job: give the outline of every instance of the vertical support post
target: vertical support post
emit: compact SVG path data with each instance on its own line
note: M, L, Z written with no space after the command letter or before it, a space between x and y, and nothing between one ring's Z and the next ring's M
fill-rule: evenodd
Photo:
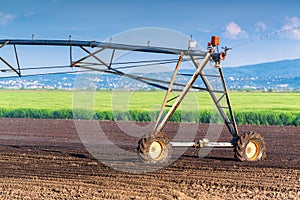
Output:
M227 105L228 105L229 113L231 117L231 121L233 126L234 131L235 129L235 134L232 135L235 137L239 135L239 134L237 126L234 115L232 108L230 99L226 84L224 76L222 69L223 68L219 68L219 70L221 77L222 82L226 97Z
M14 50L17 64L18 69L18 73L16 73L20 76L18 77L21 77L21 73L20 68L19 60L17 52L16 45L12 45L14 46Z
M70 42L70 56L69 54L70 58L70 66L73 67L72 64L73 60L72 62L72 37L70 34L69 38Z
M161 118L163 114L163 112L166 106L168 99L169 96L172 90L173 84L175 80L176 76L178 72L179 67L181 63L184 53L185 52L181 52L181 53L178 60L174 71L172 77L171 81L165 96L163 101L161 109L158 116L156 124L154 129L156 129L158 125L161 120Z
M112 55L110 61L110 63L108 67L109 71L111 68L111 67L113 60L115 52L115 49L113 49Z
M198 77L200 73L203 69L207 63L211 58L211 54L208 52L207 52L204 57L201 63L201 64L198 65L196 70L193 75L190 79L176 101L172 106L162 121L157 127L155 130L156 133L161 131L165 126L167 122L178 107L184 98L191 87Z

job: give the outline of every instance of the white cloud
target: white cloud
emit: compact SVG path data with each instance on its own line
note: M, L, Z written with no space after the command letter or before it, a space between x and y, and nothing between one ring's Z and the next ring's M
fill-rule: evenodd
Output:
M198 31L204 33L211 33L213 31L209 29L204 29L198 28Z
M25 19L26 18L30 18L35 15L35 13L31 11L27 12L24 14Z
M282 32L284 32L284 36L291 39L300 40L300 19L296 17L285 17L285 23L282 28Z
M267 29L267 26L264 22L260 21L255 24L256 30L257 32L264 31Z
M242 29L238 24L232 21L233 22L228 23L225 28L225 30L223 34L223 35L225 38L234 39L248 38L248 34L243 30Z
M9 23L15 19L16 17L14 15L7 13L0 12L0 25L5 25Z

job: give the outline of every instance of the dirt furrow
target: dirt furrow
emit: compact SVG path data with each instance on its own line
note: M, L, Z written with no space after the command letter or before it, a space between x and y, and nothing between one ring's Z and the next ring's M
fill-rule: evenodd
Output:
M233 158L232 149L213 150L203 158L199 159L199 149L189 149L170 165L164 168L150 172L138 174L116 170L116 167L127 167L124 169L133 169L140 166L133 162L127 161L112 161L106 165L93 157L81 143L73 121L69 120L43 120L21 119L0 119L0 199L185 199L300 199L300 127L258 126L251 126L247 125L239 126L240 131L253 130L259 132L265 137L268 147L268 156L265 161L252 163L246 162L239 162ZM99 122L107 137L118 146L126 151L135 152L136 143L139 139L126 134L113 122ZM169 123L165 129L166 133L173 137L180 125L175 123ZM200 139L204 137L209 125L199 125L196 137ZM102 155L106 158L117 158L122 156L113 151L107 151ZM144 126L148 123L120 122L122 126L130 128L134 125ZM219 140L227 142L231 138L227 131L223 130ZM185 124L185 134L189 134L188 128L190 124ZM177 140L186 140L183 133ZM100 145L99 148L110 148L110 146Z

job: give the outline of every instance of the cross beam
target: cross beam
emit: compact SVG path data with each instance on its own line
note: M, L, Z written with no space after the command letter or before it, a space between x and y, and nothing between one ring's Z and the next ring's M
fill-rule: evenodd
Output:
M104 42L90 41L68 40L23 40L7 39L3 39L5 40L0 40L0 44L11 45L31 45L64 46L70 46L89 47L94 48L94 47L111 49L120 50L135 51L153 53L172 54L176 54L180 55L183 51L185 55L196 56L204 57L205 56L205 52L198 50L183 49L169 48L161 47L137 45L118 44L109 42L110 43Z

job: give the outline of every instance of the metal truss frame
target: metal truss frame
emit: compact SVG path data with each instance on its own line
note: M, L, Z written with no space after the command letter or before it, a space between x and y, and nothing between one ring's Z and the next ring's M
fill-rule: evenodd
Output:
M173 142L172 146L192 146L200 148L205 147L234 147L234 141L239 135L226 84L220 62L221 53L215 51L215 48L210 48L205 52L202 51L189 49L185 50L181 49L167 48L148 46L129 45L91 41L56 40L14 40L8 39L4 40L0 40L0 49L8 45L13 45L15 56L17 63L17 67L14 67L3 58L0 56L0 60L20 77L22 76L16 45L41 46L61 46L70 47L70 67L75 67L83 69L103 72L131 78L162 89L167 90L154 128L153 134L161 132L173 114L191 89L205 90L209 93L226 126L234 139L229 142L210 142L204 139L194 142ZM171 81L166 81L129 74L123 72L112 68L115 51L119 50L128 51L135 51L149 53L170 54L179 55L178 60L172 75ZM195 67L195 70L186 84L175 83L175 79L181 63L184 57L191 59ZM208 62L214 62L217 67L218 75L213 75L205 74L204 69L207 65ZM78 47L84 51L87 55L73 62L72 52L74 47ZM210 76L214 76L220 78L222 83L222 90L218 90L214 88L208 78ZM97 54L108 49L112 50L111 58L109 63L104 62ZM99 63L97 64L105 67L103 68L97 68L97 66L90 66L86 65L85 61L92 57ZM204 88L198 87L193 85L198 78L202 80L205 86ZM180 94L174 98L170 99L170 91L180 91ZM173 101L173 103L164 115L163 113L166 111L167 103ZM179 86L183 88L182 90L175 89L174 86ZM161 85L163 84L168 84L168 87ZM87 48L97 49L93 51ZM222 103L224 99L226 104ZM219 96L216 94L222 94Z

